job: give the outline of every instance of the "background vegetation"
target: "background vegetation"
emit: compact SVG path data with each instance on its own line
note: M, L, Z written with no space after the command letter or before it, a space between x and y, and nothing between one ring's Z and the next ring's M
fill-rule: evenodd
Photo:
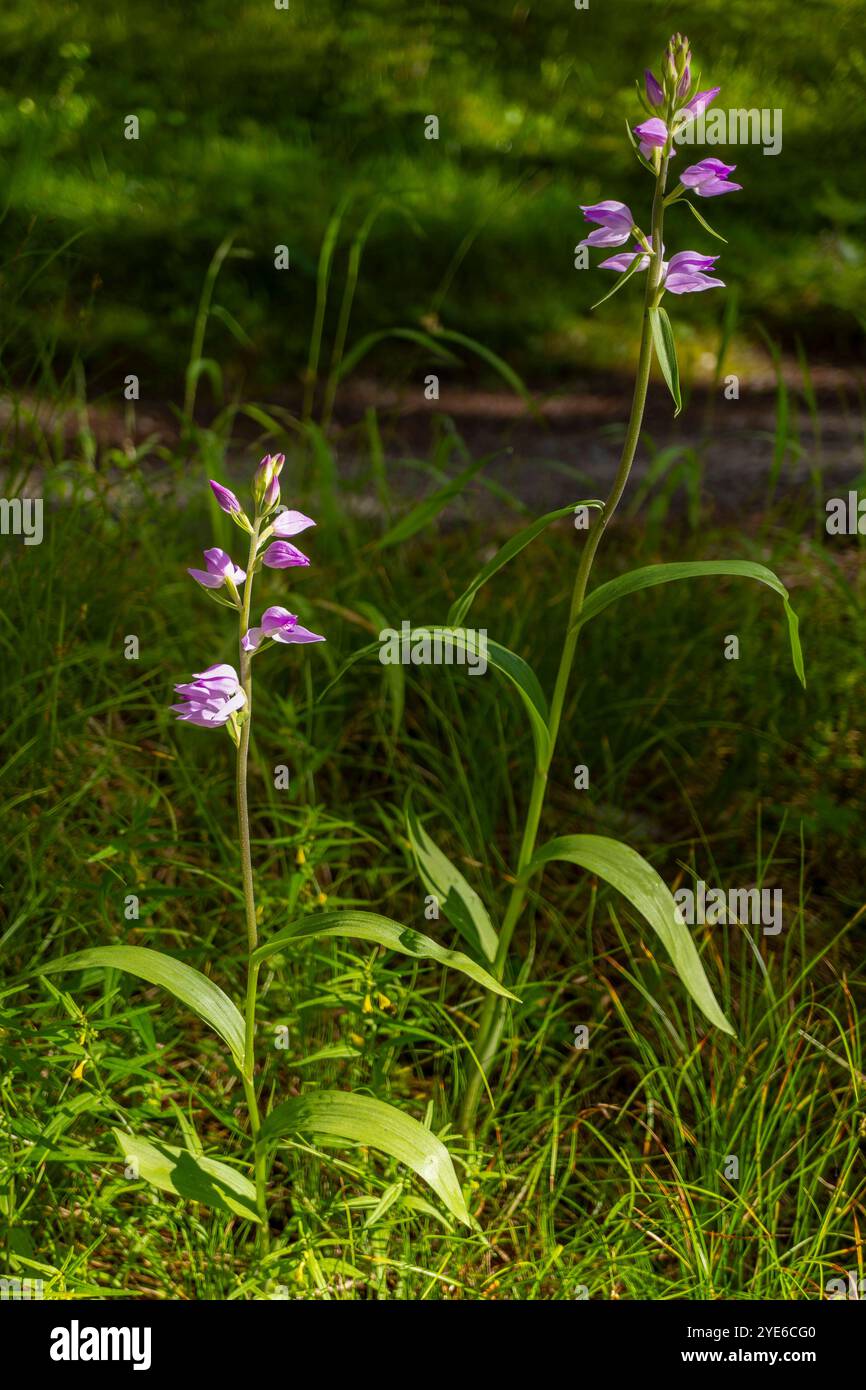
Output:
M228 234L247 255L224 268L210 355L257 382L292 387L298 380L312 316L319 249L333 211L350 199L337 243L338 263L362 226L369 231L353 326L357 332L436 320L483 340L530 374L628 364L633 343L628 302L619 298L597 322L588 315L598 282L573 270L573 248L584 232L578 204L612 196L640 206L645 179L622 135L635 81L672 27L692 30L704 73L722 88L722 106L782 109L783 154L766 158L758 146L739 146L734 156L745 193L713 207L722 234L737 236L723 251L723 278L739 290L749 332L758 324L791 344L796 333L819 355L863 353L858 320L866 310L866 216L860 152L866 144L866 39L857 0L816 0L805 6L774 0L704 0L691 14L665 0L574 9L569 0L455 1L293 0L287 12L261 0L210 0L177 6L42 2L4 5L0 28L5 72L0 107L0 258L7 311L5 370L27 370L46 342L82 356L93 394L118 393L126 370L138 371L151 398L166 389L186 361L193 310L210 257ZM697 352L721 303L681 304ZM290 248L290 271L274 270L274 246ZM127 114L139 116L140 139L123 139ZM427 114L440 118L439 141L423 138Z

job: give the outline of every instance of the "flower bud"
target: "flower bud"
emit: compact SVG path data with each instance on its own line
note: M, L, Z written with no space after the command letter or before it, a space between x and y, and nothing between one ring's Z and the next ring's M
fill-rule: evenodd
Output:
M267 454L260 464L254 477L252 491L257 507L269 510L278 504L280 495L278 479L286 458L281 452L272 456Z
M210 485L218 504L223 511L230 514L242 512L241 504L236 496L231 490L211 479Z
M689 39L677 32L670 39L663 62L663 75L666 94L670 96L681 96L687 91L690 84L689 72L691 59Z
M645 69L645 83L647 98L650 103L653 107L659 107L664 104L664 92L651 70Z

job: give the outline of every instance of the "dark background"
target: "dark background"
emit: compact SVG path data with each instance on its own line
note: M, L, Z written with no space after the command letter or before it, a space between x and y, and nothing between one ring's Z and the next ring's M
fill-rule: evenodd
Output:
M264 0L171 4L37 3L10 0L0 17L4 61L0 116L0 272L5 313L0 367L14 385L80 364L92 397L117 395L128 370L142 376L142 396L179 398L203 279L217 247L232 235L235 249L219 273L205 349L224 381L296 390L307 357L319 254L331 217L341 208L330 275L341 288L353 242L365 236L347 348L373 329L447 327L473 336L539 383L571 378L577 369L629 369L636 341L633 289L590 317L604 275L573 270L573 248L585 231L578 205L609 196L628 202L640 219L648 204L648 181L625 140L624 122L640 118L632 84L675 28L688 30L705 85L721 85L720 106L783 110L783 152L767 158L758 145L727 151L745 191L701 206L726 238L718 271L735 293L739 351L767 354L758 325L791 353L800 338L813 363L861 361L864 305L866 15L852 0L707 0L686 7L658 0L573 7L570 0L459 4L396 0L293 0L287 12ZM710 373L725 297L705 297L676 305L684 371L699 381ZM405 359L407 344L385 339L364 360L364 372L386 373ZM681 210L670 241L705 250L708 236ZM332 292L325 319L325 342L335 329L341 294ZM290 247L291 270L274 270L274 246ZM427 114L440 118L439 141L423 138ZM139 116L140 139L124 139L124 117Z

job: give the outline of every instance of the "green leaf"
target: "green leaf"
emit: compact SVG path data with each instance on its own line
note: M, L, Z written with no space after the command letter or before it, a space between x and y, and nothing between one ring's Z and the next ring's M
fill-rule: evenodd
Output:
M488 664L505 676L517 690L528 712L539 763L543 763L549 750L548 711L546 698L535 674L524 660L500 644L486 639L486 657ZM476 662L480 654L480 647L471 630L438 626L412 628L406 637L411 646L416 637L433 637L436 633L448 635L439 640L450 642L454 652L461 651ZM381 642L369 644L353 653L334 677L317 696L317 703L321 704L332 689L351 667L360 661L375 656L381 657L383 648ZM402 634L394 628L398 639L402 642Z
M353 370L373 346L382 341L392 337L415 343L436 356L442 361L459 366L460 359L439 344L436 338L419 330L408 328L393 328L369 333L361 339L343 359L335 375L335 379L339 382Z
M596 616L612 603L628 594L658 585L683 579L718 576L751 578L768 586L782 598L787 621L793 667L804 688L806 684L803 655L799 637L798 618L790 603L787 589L773 572L764 566L750 561L721 561L680 562L644 567L627 573L593 590L589 595L574 626L578 628Z
M654 347L664 377L676 406L675 417L680 413L682 406L676 350L673 332L668 315L662 306L649 310Z
M701 226L712 236L727 245L727 239L716 232L699 212L695 206L686 199L680 200L687 206Z
M437 942L413 929L378 914L362 911L347 910L312 914L299 919L258 947L251 957L253 962L260 962L284 950L296 941L313 938L348 938L369 941L414 958L428 958L465 974L487 989L506 998L517 999L482 967L464 953L444 949ZM493 929L477 896L456 871L451 870L466 892L473 895L491 933ZM448 917L447 902L442 902L442 909ZM493 945L495 950L496 936L493 932Z
M651 161L647 159L640 153L639 144L634 136L629 119L625 117L625 124L627 136L637 158L643 167L655 176L656 171Z
M483 585L553 522L573 513L578 506L603 508L603 503L595 499L591 499L564 507L546 514L512 537L479 572L468 587L452 605L447 616L447 626L462 626L477 594Z
M619 841L596 835L574 835L553 839L536 854L527 870L529 874L555 859L575 864L603 879L625 896L647 921L661 940L683 984L709 1021L726 1033L733 1035L734 1030L719 1007L690 934L682 920L671 892L653 867L636 851Z
M383 668L384 678L389 690L391 706L390 737L392 746L388 750L389 762L394 754L394 745L401 726L405 705L405 696L406 680L405 669L401 664L386 664ZM365 601L355 602L355 609L373 624L374 630L383 631L390 626L386 617L374 604Z
M271 1141L295 1132L346 1139L382 1151L408 1166L430 1186L453 1215L469 1227L473 1225L448 1151L442 1142L419 1122L392 1106L371 1098L341 1091L316 1091L278 1105L264 1121L260 1134L263 1141Z
M195 1200L222 1212L256 1222L260 1220L257 1206L255 1186L250 1180L229 1164L210 1158L195 1155L189 1150L132 1135L115 1128L113 1132L127 1164L132 1163L141 1178L158 1188L181 1197Z
M541 413L522 379L506 361L484 344L458 331L438 328L435 335L437 342L444 340L454 342L469 349L488 363L523 401L527 408L537 419L541 420Z
M636 255L626 270L620 274L612 289L608 292L599 300L591 306L591 310L595 310L610 299L639 269L643 255Z
M547 702L539 682L531 668L522 658L496 642L486 639L486 659L488 664L505 676L518 692L529 715L538 761L544 763L549 749L548 716ZM410 642L425 635L448 634L441 641L449 641L455 650L462 650L476 661L480 652L480 647L471 630L439 626L411 628Z
M459 494L470 481L493 456L492 454L475 461L451 481L414 507L392 527L387 532L379 541L375 548L379 550L392 546L408 539L432 521L452 498Z
M407 801L406 812L407 833L420 877L428 893L435 896L448 922L478 954L491 961L495 958L498 945L498 935L478 894L428 835L416 815L411 801Z
M92 948L52 962L40 969L39 974L102 967L120 970L164 988L190 1007L226 1042L239 1069L243 1071L244 1047L245 1042L243 1017L229 997L209 978L186 964L160 952L147 948L122 945Z

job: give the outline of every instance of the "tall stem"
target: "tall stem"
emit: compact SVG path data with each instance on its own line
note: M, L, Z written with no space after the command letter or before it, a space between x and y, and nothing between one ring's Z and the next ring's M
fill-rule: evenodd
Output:
M236 773L236 792L242 877L245 908L248 954L245 1008L245 1036L243 1082L254 1148L254 1167L262 1246L266 1250L268 1238L266 1190L267 1165L265 1152L259 1142L261 1123L255 1091L254 1072L255 1015L259 967L250 960L258 940L250 835L247 782L248 759L252 716L252 682L251 653L245 651L240 641L249 628L254 569L261 523L257 517L252 530L239 626L240 678L246 699L237 750Z
M665 150L660 158L652 206L652 242L654 253L648 265L637 370L629 419L618 468L607 501L591 525L576 573L568 619L548 720L548 747L546 756L537 761L518 859L517 871L501 927L493 971L497 979L503 979L512 937L525 905L530 879L529 867L534 854L551 763L553 759L579 633L576 624L584 604L588 581L600 542L626 487L640 437L652 358L652 337L650 311L657 301L661 277L664 192L670 154ZM481 1017L477 1055L479 1065L468 1080L459 1121L464 1134L472 1131L484 1077L492 1067L504 1027L506 1005L499 995L488 994Z

